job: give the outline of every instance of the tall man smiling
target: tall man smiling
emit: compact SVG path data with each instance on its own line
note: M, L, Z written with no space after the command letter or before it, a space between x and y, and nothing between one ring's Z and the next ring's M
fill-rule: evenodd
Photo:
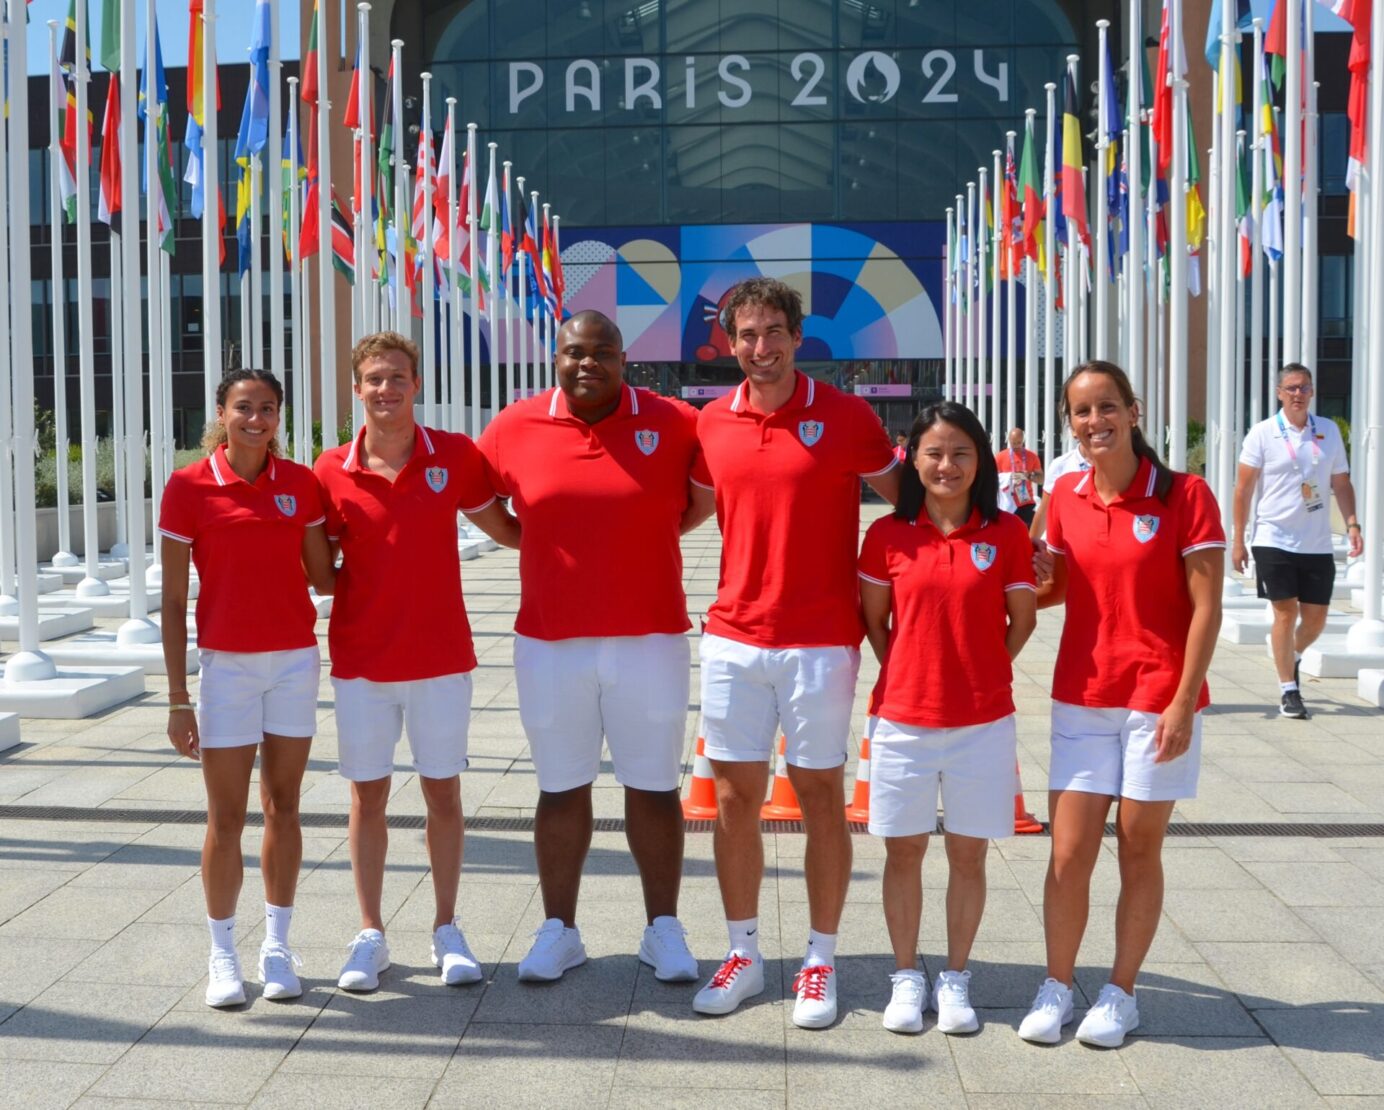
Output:
M844 814L843 772L863 631L856 575L861 477L892 504L898 497L897 463L889 436L868 404L798 371L794 360L803 336L800 294L781 281L757 277L740 284L727 300L722 319L745 379L733 393L710 403L699 416L698 434L703 454L692 476L706 499L712 492L724 543L718 590L701 642L702 706L706 753L714 768L719 813L713 846L731 946L723 964L693 1002L698 1013L725 1015L764 988L764 963L758 947L758 897L764 869L758 813L768 784L769 761L780 726L786 739L787 773L800 801L807 833L805 865L811 930L804 964L795 982L794 1022L803 1027L827 1027L836 1017L835 945L851 867L851 846Z
M597 311L580 311L558 331L555 360L558 387L504 409L479 441L495 490L512 502L522 526L520 557L521 601L516 621L515 672L521 715L540 786L535 826L535 845L545 920L518 971L521 981L555 980L587 958L575 918L579 884L593 829L592 792L605 740L624 793L627 839L641 876L647 921L638 954L661 981L695 980L698 971L676 914L683 856L683 821L677 791L688 704L690 655L679 533L706 519L712 506L690 509L689 476L697 450L695 410L624 382L623 340L615 323Z
M419 387L417 346L396 332L366 335L352 350L354 392L363 405L364 425L352 442L322 453L314 468L323 491L328 535L343 554L329 630L341 776L351 782L349 845L362 925L338 981L342 990L371 991L389 964L381 902L388 837L386 814L396 745L405 728L427 810L426 837L436 905L431 958L448 985L479 981L483 974L454 919L464 844L459 774L465 768L475 654L462 596L456 524L458 510L503 545L518 546L518 525L494 496L477 447L467 436L425 428L415 422L413 403Z

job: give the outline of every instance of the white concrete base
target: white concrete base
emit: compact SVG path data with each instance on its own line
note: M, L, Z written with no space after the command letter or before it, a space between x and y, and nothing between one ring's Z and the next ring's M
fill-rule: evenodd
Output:
M45 641L88 630L94 626L94 611L84 605L56 603L51 606L45 603L38 611L38 631L40 640ZM0 640L17 640L20 620L17 616L0 616Z
M459 556L462 561L469 561L477 558L483 553L483 548L480 542L466 539L460 539L458 543L458 548Z
M1367 590L1361 586L1350 590L1350 602L1353 607L1363 612L1365 608L1366 596ZM1384 611L1384 595L1381 595L1381 611Z
M310 590L310 598L314 605L316 611L317 619L326 619L330 617L334 599L332 595L321 596L314 591Z
M57 642L43 644L43 650L55 663L87 667L138 667L145 675L166 675L167 669L161 643L133 644L119 644L116 631L100 629ZM199 672L199 658L194 632L189 631L185 662L186 673L190 675Z
M480 544L479 553L484 553L496 550L500 546L482 530L474 525L466 524L459 527L459 543L472 542ZM463 556L468 558L473 556Z
M44 606L56 603L78 606L91 609L96 616L103 618L128 617L130 612L129 578L112 579L107 583L110 593L99 596L78 597L72 587L43 598ZM161 603L161 592L156 589L146 590L148 612L157 612Z
M61 575L55 572L39 572L36 577L36 590L39 595L49 594L62 589L64 585Z
M1232 610L1246 612L1262 612L1266 603L1253 592L1228 596L1223 596L1222 601L1223 612Z
M95 578L105 581L125 577L128 569L127 560L113 558L104 552L98 559ZM69 586L74 586L86 577L86 566L84 562L76 566L66 567L55 567L51 564L41 564L40 572L54 572L60 575L63 583Z
M1268 613L1266 601L1258 600L1255 609L1233 609L1224 607L1219 638L1229 643L1239 645L1251 645L1265 641L1272 627L1272 620ZM1325 632L1344 633L1354 619L1354 615L1334 610L1328 610Z
M57 677L41 681L9 683L3 680L4 667L0 664L0 711L14 712L21 716L48 719L82 719L141 695L145 689L143 670L137 667L95 668L60 667Z
M1301 672L1315 677L1330 678L1348 678L1357 676L1362 669L1384 668L1384 648L1353 653L1348 650L1346 628L1332 629L1328 622L1328 631L1303 653Z
M0 751L7 750L18 745L21 739L18 713L0 713Z
M65 551L60 551L54 554L52 561L52 565L56 567L69 567L79 565L81 561L81 557L71 552Z
M1359 671L1357 678L1357 696L1366 703L1384 709L1384 669L1365 668Z

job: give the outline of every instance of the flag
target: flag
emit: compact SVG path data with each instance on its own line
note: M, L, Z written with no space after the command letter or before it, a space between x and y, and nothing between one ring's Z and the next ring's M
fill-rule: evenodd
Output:
M560 322L563 317L564 307L565 285L558 234L558 229L555 223L553 230L552 238L551 267L551 280L556 302L556 317Z
M1084 166L1075 79L1069 69L1064 84L1064 102L1062 118L1061 171L1061 199L1063 216L1075 221L1080 239L1088 243L1090 234L1087 223L1085 185L1082 170Z
M501 276L507 279L512 266L517 246L514 227L511 216L510 195L510 173L506 167L500 203L501 213Z
M301 79L301 100L315 109L319 99L318 76L318 46L320 7L320 0L315 0L307 47L300 69Z
M450 269L451 232L452 213L446 208L448 193L451 187L451 168L454 161L454 134L453 113L449 110L435 174L435 202L432 232L433 254L443 266Z
M175 243L173 221L177 200L177 190L173 179L170 144L168 134L168 90L158 29L156 21L153 34L155 56L153 97L156 105L156 118L153 129L156 150L155 163L158 176L157 213L157 229L160 234L160 249L172 255ZM142 74L137 103L138 116L145 121L145 143L150 141L150 128L148 110L149 76L147 63ZM149 195L149 183L141 165L143 193Z
M425 211L427 192L434 182L431 148L431 136L428 130L420 130L416 167L410 234L411 239L416 243L424 241L428 231Z
M184 145L189 157L183 179L190 187L190 213L194 219L202 219L204 215L205 195L204 153L202 143L205 118L203 67L203 0L189 0L189 34L186 100L189 114L185 131ZM225 262L225 203L217 192L218 227L221 232L219 256L221 264ZM221 106L218 74L214 84L216 108Z
M318 163L318 116L319 88L317 76L318 66L318 38L320 3L315 2L306 55L300 68L302 76L300 98L308 108L308 140L306 152L306 171L307 183L302 215L303 220L299 233L298 257L305 259L317 253L320 248L320 177Z
M58 146L59 150L58 168L60 195L65 217L69 224L76 221L76 159L79 132L73 71L76 65L76 0L71 0L69 11L59 49L58 67L53 74L53 93L59 128ZM91 112L88 108L86 141L89 149L91 137ZM89 47L86 52L89 61Z
M120 70L121 33L121 0L102 0L102 22L100 38L99 59L102 66L112 74Z
M1044 206L1041 181L1036 164L1036 141L1033 128L1033 120L1031 116L1027 118L1018 182L1022 206L1022 222L1020 234L1020 258L1034 260L1046 273L1046 261L1044 257L1043 230Z
M269 82L268 63L270 24L269 0L256 0L253 19L250 52L250 77L235 149L235 158L243 167L247 167L251 156L262 152L267 142L268 130L268 96Z
M1286 70L1286 0L1275 0L1264 40L1264 49L1266 54L1272 56L1269 71L1274 86L1281 86Z
M1210 13L1208 19L1204 52L1208 63L1213 70L1219 70L1223 11L1222 6L1223 0L1211 0ZM1241 31L1248 31L1252 29L1253 14L1249 0L1232 0L1235 4L1235 29Z
M1153 83L1154 93L1151 124L1154 139L1158 147L1158 167L1165 175L1171 165L1172 151L1172 91L1170 83L1167 79L1172 70L1173 59L1168 0L1163 1L1158 54L1155 77ZM1172 76L1178 80L1185 75L1185 66ZM1185 52L1179 48L1177 56L1184 56Z
M286 262L292 262L292 245L298 230L291 226L291 203L293 190L300 189L300 204L306 199L302 194L306 178L301 141L301 137L296 131L291 134L285 129L281 155L282 207L282 236ZM296 150L290 143L291 136L298 139Z
M119 75L113 71L108 77L107 97L103 119L99 182L98 219L118 232L120 225L119 213L121 208L121 165L118 138L120 122L120 110Z
M1020 233L1020 228L1016 226L1018 206L1017 201L1017 176L1012 137L1007 137L1003 177L999 185L999 216L1001 231L997 267L1000 280L1013 280L1017 275L1015 245Z
M1356 235L1355 224L1358 174L1364 167L1367 143L1367 119L1371 54L1370 43L1373 0L1318 0L1352 26L1352 42L1347 64L1351 76L1347 104L1347 116L1351 125L1346 174L1346 185L1350 193L1347 231L1353 239Z
M1261 56L1260 64L1264 71L1261 83L1261 124L1264 140L1262 153L1265 195L1261 221L1262 249L1273 263L1282 259L1283 246L1284 197L1281 170L1282 164L1275 115L1269 96L1267 57Z
M332 258L333 264L351 286L355 285L354 233L352 221L348 213L348 206L334 190L332 196Z
M1109 260L1108 279L1114 281L1117 273L1116 258L1124 232L1128 190L1121 147L1122 119L1108 36L1101 59L1100 85L1105 91L1105 108L1099 126L1105 149L1100 168L1103 180L1098 187L1105 189L1107 204L1107 227L1096 229L1106 241Z
M1249 154L1243 132L1237 139L1236 180L1236 213L1241 275L1248 277L1251 271L1252 257L1253 222L1251 206L1251 196Z
M547 296L539 251L539 239L536 213L526 202L521 192L519 198L519 214L521 218L522 234L520 249L528 256L530 264L528 270L530 287L536 297L545 300Z
M1199 158L1192 120L1190 103L1188 104L1185 119L1187 146L1188 170L1185 196L1188 257L1188 291L1193 296L1199 296L1201 291L1200 270L1200 250L1205 237L1206 223L1206 213L1200 197L1199 186L1200 177Z
M377 157L377 188L374 193L379 197L379 218L383 225L389 224L393 201L392 190L392 164L394 148L393 88L397 79L391 55L384 97L382 126L380 130ZM384 248L386 244L381 237L380 247Z
M242 166L237 186L236 225L236 234L238 250L238 273L242 278L250 270L252 259L252 237L250 217L253 199L251 174L248 166Z

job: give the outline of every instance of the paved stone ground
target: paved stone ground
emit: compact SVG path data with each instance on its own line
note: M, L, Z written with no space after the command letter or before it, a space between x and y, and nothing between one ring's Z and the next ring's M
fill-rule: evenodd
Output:
M156 813L202 807L199 770L175 757L164 738L165 684L154 678L147 697L90 722L23 722L23 746L0 758L0 806L70 806L88 811L67 821L0 818L0 1106L161 1106L199 1102L262 1106L906 1106L929 1100L985 1108L1167 1105L1384 1107L1384 837L1225 835L1172 838L1167 847L1167 908L1139 988L1143 1026L1121 1051L1024 1045L1013 1032L1042 975L1041 897L1047 838L1011 838L991 848L989 903L972 964L983 1029L972 1037L895 1037L879 1027L892 964L880 904L881 844L856 835L854 880L841 932L841 1020L824 1033L795 1029L786 999L807 930L801 834L768 835L761 922L771 982L763 997L727 1019L697 1018L686 986L659 985L634 956L642 924L639 885L620 832L595 835L579 916L591 961L555 986L520 986L513 972L542 917L528 833L470 831L460 913L489 979L473 988L444 989L429 962L430 886L421 831L394 831L384 895L394 966L371 997L345 996L333 984L356 920L344 828L308 828L292 941L305 960L306 995L292 1003L265 1003L254 984L241 1012L210 1012L201 1001L207 944L199 874L200 827L158 820ZM1274 679L1263 650L1220 646L1213 668L1200 798L1177 807L1177 822L1384 822L1384 715L1358 704L1349 681L1309 681L1310 722L1281 722L1273 711ZM463 567L480 660L464 796L469 815L530 816L537 791L515 705L510 629L518 591L514 554L499 551ZM1044 815L1049 681L1061 614L1045 613L1015 676L1023 777L1030 807ZM708 973L725 944L708 834L689 834L682 911L693 949ZM1078 1010L1098 991L1110 956L1117 873L1109 841L1093 881L1091 922L1078 973ZM319 732L305 784L304 811L344 814L348 792L336 773L330 685L324 681ZM944 950L945 857L926 860L922 960L935 973ZM714 592L720 539L710 525L685 540L692 609L703 610ZM240 947L250 968L262 936L260 876L249 868L242 903ZM414 777L400 769L393 812L422 813ZM597 788L597 815L619 817L621 793L606 769ZM868 659L861 674L859 720L876 668ZM103 811L153 811L139 822L103 818ZM259 833L249 829L244 844L253 861Z

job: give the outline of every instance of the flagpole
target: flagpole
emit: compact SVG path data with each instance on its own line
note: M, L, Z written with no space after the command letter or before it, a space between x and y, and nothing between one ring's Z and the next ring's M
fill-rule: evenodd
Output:
M374 162L372 129L374 125L373 84L369 61L371 3L362 2L357 5L359 62L357 100L361 123L360 132L360 195L356 198L357 216L361 225L360 244L356 266L357 291L361 304L363 333L372 334L379 330L377 288L373 278L374 266Z
M524 387L534 395L538 393L536 377L533 366L529 359L529 342L531 334L527 309L527 252L520 245L516 248L518 299L518 318L516 327L519 352L520 377ZM522 209L525 195L525 180L523 176L516 175L515 182ZM527 227L515 226L516 239L521 244Z
M1185 63L1182 33L1182 0L1168 0L1171 19L1171 74L1158 77L1170 81L1173 92L1172 100L1170 210L1170 235L1169 254L1171 270L1168 310L1170 336L1168 348L1168 385L1169 463L1174 470L1185 470L1187 464L1188 346L1187 229L1187 84L1183 76ZM1291 5L1297 0L1284 0Z
M126 224L122 238L122 274L135 305L123 329L125 365L127 543L128 547L129 618L117 631L117 645L125 646L158 642L159 628L149 619L145 575L146 540L144 486L145 467L142 339L138 325L139 253L138 147L135 126L137 104L135 35L136 29L136 0L121 0L120 72L121 114L119 141L122 168L121 199L122 216ZM156 204L150 206L150 228L157 224Z
M448 97L447 102L448 167L447 220L448 267L450 278L450 291L451 314L449 322L451 339L448 378L452 404L451 430L458 432L465 431L465 410L462 371L464 367L463 353L464 347L463 336L462 295L460 279L457 229L459 225L457 186L458 181L455 148L455 97Z
M318 263L320 314L320 407L323 451L338 445L338 424L336 386L336 324L333 253L330 123L330 111L327 56L329 52L327 28L331 20L319 22L318 48L316 52L318 96L317 101L318 123Z
M516 399L524 396L522 385L515 371L522 376L522 367L517 367L514 355L514 339L513 299L510 275L514 260L511 252L510 261L510 268L506 270L501 283L504 290L504 325L506 377L509 384L510 397ZM502 162L503 170L503 194L501 202L501 213L510 212L511 178L512 163L508 159ZM514 231L511 218L511 237ZM501 231L503 235L503 217ZM502 260L501 269L505 268Z
M1068 376L1080 360L1080 307L1081 299L1077 269L1079 262L1079 233L1073 213L1068 210L1071 199L1064 195L1062 199L1067 232L1065 245L1064 286L1063 375ZM1077 79L1078 54L1070 54L1066 57L1068 78L1075 86ZM1060 151L1054 153L1054 166L1062 155ZM1046 418L1051 421L1051 409Z
M202 45L203 49L202 79L203 83L202 176L203 204L203 279L202 283L204 420L208 424L215 419L215 396L222 374L222 295L220 278L222 239L219 167L220 155L218 142L219 114L217 73L215 0L204 0Z
M1234 85L1237 42L1235 5L1227 2L1221 5L1221 22L1219 143L1222 149L1218 197L1220 207L1218 257L1219 268L1218 315L1218 384L1219 440L1217 444L1216 493L1220 504L1223 530L1229 536L1233 529L1234 454L1240 445L1233 440L1236 380L1242 376L1242 350L1237 347L1236 317L1239 311L1238 298L1235 311L1225 312L1226 299L1242 290L1237 280L1238 236L1236 229L1236 174L1237 163L1236 122L1233 104L1238 95Z
M544 341L544 300L540 293L536 299L534 307L533 329L534 345L534 371L536 387L541 391L547 388L546 367L546 349ZM533 190L530 194L531 205L530 210L536 225L541 207L539 203L539 191ZM542 280L541 266L534 275L536 289Z
M1056 318L1057 250L1052 204L1055 194L1056 164L1052 141L1055 119L1055 83L1049 82L1045 84L1047 118L1047 140L1045 144L1044 177L1044 194L1045 216L1043 229L1046 270L1044 289L1045 360L1044 364L1042 418L1040 427L1038 389L1031 390L1025 400L1025 422L1042 441L1045 470L1056 455L1056 447L1061 429L1055 424L1056 360L1057 337Z
M1144 267L1145 263L1142 184L1142 76L1144 57L1142 22L1142 0L1130 0L1126 17L1128 28L1127 136L1125 145L1127 189L1125 224L1128 230L1128 258L1124 268L1127 303L1124 324L1127 336L1128 361L1126 365L1136 396L1147 400L1146 372L1144 366ZM1145 410L1145 429L1150 431Z
M985 211L988 169L983 166L978 168L977 203L976 243L977 249L976 344L977 354L975 391L972 407L983 426L986 422L986 387L989 376L990 356L988 351L989 329L987 324L989 291L986 287L989 277L989 236Z
M487 316L489 347L489 370L491 405L491 419L498 415L502 405L496 309L496 299L499 294L500 284L496 279L496 246L497 236L496 221L498 212L494 205L494 194L497 143L492 141L487 144L488 149L487 194L490 227L486 230L486 254L485 271L490 284L490 295L487 300Z
M1011 207L1009 224L1005 227L1002 247L1007 259L1008 283L1006 287L1006 332L1007 372L1004 393L1005 408L1003 424L1005 434L1017 424L1018 358L1017 288L1019 278L1014 240L1013 221L1019 213ZM1006 131L1006 149L1005 196L1009 196L1010 182L1010 171L1013 167L1016 131ZM1030 290L1026 286L1024 299L1029 300Z
M1317 338L1319 250L1318 219L1318 134L1317 93L1319 86L1315 78L1315 54L1314 11L1317 5L1310 0L1305 1L1303 11L1304 116L1303 141L1302 286L1301 361L1314 368L1318 360ZM1309 399L1309 410L1316 411L1317 396L1314 392Z
M483 426L481 413L480 308L482 291L480 281L476 197L478 181L476 154L477 123L467 122L467 162L471 175L471 184L467 192L467 209L465 216L467 223L469 264L471 288L470 335L470 355L468 361L470 400L469 434L474 439L478 438Z
M111 420L115 515L115 539L108 553L115 559L126 558L130 552L127 543L127 508L125 406L125 354L123 341L125 302L122 236L111 223L108 227L110 271L110 284ZM118 133L102 143L103 150L108 141L119 151ZM117 75L111 74L107 80L114 80Z
M1107 239L1110 235L1107 191L1107 153L1111 144L1106 129L1108 102L1114 91L1107 88L1105 60L1109 49L1108 40L1109 20L1101 19L1096 22L1099 44L1098 87L1097 91L1098 109L1096 160L1098 171L1095 192L1095 226L1092 230L1094 261L1094 320L1092 350L1095 359L1109 359L1109 273Z
M68 478L67 353L65 321L66 303L62 231L65 213L61 182L64 165L60 142L60 114L65 111L66 94L59 67L59 22L51 19L48 23L50 35L50 170L52 181L50 192L52 294L51 315L53 338L55 447L55 473L57 496L58 550L51 559L54 567L69 567L79 565L72 551Z
M951 262L955 248L954 223L954 208L949 206L946 210L946 249L942 264L943 277L942 294L943 330L943 398L951 401L953 394L953 358L954 336L952 302Z
M1370 381L1370 345L1379 326L1362 308L1370 303L1370 245L1378 227L1377 190L1366 165L1357 170L1355 186L1356 211L1354 249L1355 257L1354 314L1354 333L1352 340L1351 407L1351 444L1350 471L1358 500L1367 503L1371 487L1379 479L1366 471L1366 436L1360 433L1374 391L1384 388L1384 377Z
M545 271L543 277L548 290L548 295L544 300L544 350L545 381L550 385L556 385L553 376L552 355L555 339L557 322L554 316L556 299L554 290L551 285L552 271ZM546 234L550 224L550 203L544 203L542 207L543 215L543 239L546 243ZM540 242L540 258L542 254L543 242Z
M971 181L967 183L966 205L966 216L968 232L967 255L964 261L964 274L966 293L968 299L966 316L967 354L964 389L962 403L968 407L974 406L977 392L976 386L979 368L979 356L978 347L980 335L978 325L978 306L976 302L976 262L979 236L976 218L976 183Z
M262 231L259 200L262 188L263 171L260 156L252 152L250 156L250 239L251 251L249 312L243 314L249 316L251 344L245 353L245 365L260 369L265 368L264 353L262 264Z
M1301 362L1302 290L1301 286L1302 248L1302 191L1301 187L1302 155L1302 58L1301 25L1303 4L1313 0L1277 0L1286 5L1286 58L1284 155L1283 160L1284 193L1282 345L1284 362Z
M957 226L957 254L953 277L956 298L956 363L954 381L954 402L965 404L968 354L970 348L969 319L966 300L968 292L965 277L965 254L970 250L966 233L966 211L964 194L956 194L955 199Z
M1253 21L1252 133L1251 160L1251 216L1252 224L1250 298L1250 374L1249 423L1253 425L1264 419L1263 402L1264 398L1263 323L1264 301L1263 262L1263 169L1262 160L1266 139L1262 124L1261 98L1264 94L1262 57L1263 49L1263 20L1256 17Z
M993 305L991 316L990 367L989 380L991 384L989 403L992 447L998 451L1009 429L1000 427L1002 421L1001 398L1003 393L1001 351L1002 334L1001 261L1004 244L1002 236L1008 234L1002 226L999 198L1004 182L1001 165L1002 152L996 148L992 153L993 166L991 206L994 228L992 243ZM1003 269L1008 276L1006 283L1012 287L1013 279L1007 264Z
M423 411L423 423L427 426L436 426L434 395L437 391L437 365L435 335L435 307L436 285L431 238L434 203L434 171L431 148L431 72L422 72L420 76L422 95L421 129L418 152L419 166L423 176L423 190L422 233L418 245L420 266L423 272L422 337L423 381L420 399Z
M301 190L299 182L298 88L299 78L291 75L287 80L289 92L288 132L291 172L291 186L289 194L288 272L291 323L290 338L292 357L293 456L300 464L311 465L311 410L309 361L303 347L307 332L302 317L302 261L298 251L301 220Z
M158 98L158 68L155 0L146 0L145 9L146 22L144 159L146 214L147 319L148 323L149 459L152 507L160 504L165 481L163 470L163 431L164 301L168 291L164 288L159 229L161 185L158 163L158 128L162 107ZM142 532L140 543L131 542L130 575L139 571L146 582L161 583L161 562L158 541L152 544L153 563L146 576L142 562L137 568L133 560L137 547L143 555ZM143 501L142 474L138 496Z
M1282 295L1280 287L1279 263L1271 259L1268 261L1269 275L1269 321L1266 386L1266 395L1282 364L1279 321L1282 303ZM1272 409L1272 402L1268 401L1266 406Z
M269 180L268 223L270 228L268 258L268 280L270 307L269 367L282 384L286 379L283 256L275 241L274 226L283 219L283 188L281 158L283 136L281 90L281 65L278 18L278 0L269 0L270 17L268 71L269 75L268 106L269 115L265 162L266 172ZM280 166L273 166L273 156L280 153Z
M393 78L389 92L391 99L393 127L397 133L392 137L391 158L394 198L395 262L394 301L392 309L392 326L395 331L408 336L411 330L411 306L405 304L407 286L404 279L406 230L406 220L411 219L411 207L408 196L404 154L403 97L402 90L402 40L394 38L391 42L391 71Z

